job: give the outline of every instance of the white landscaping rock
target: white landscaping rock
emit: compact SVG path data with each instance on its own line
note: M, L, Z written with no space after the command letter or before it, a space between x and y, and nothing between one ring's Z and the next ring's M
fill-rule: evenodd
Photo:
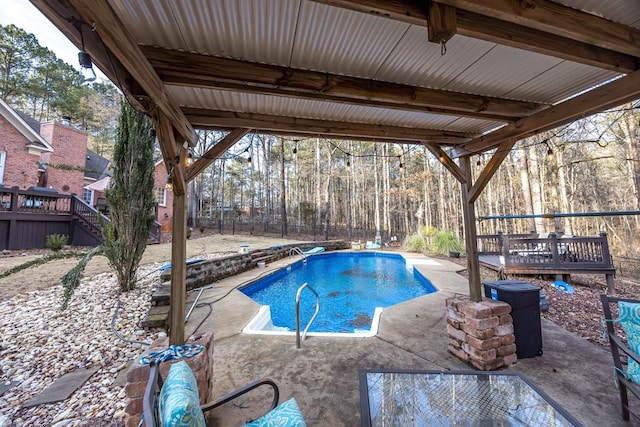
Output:
M92 424L91 418L105 420L121 417L125 404L123 386L112 386L118 374L130 359L143 351L142 346L120 341L111 330L112 315L117 311L115 328L123 337L151 343L161 335L156 331L141 330L138 325L150 308L152 289L159 285L160 263L139 267L139 276L144 278L137 283L135 291L120 295L121 310L116 311L118 287L116 276L108 273L82 279L66 311L60 312L63 290L60 285L0 301L0 319L2 362L0 369L0 383L23 380L22 383L6 391L0 399L0 427L36 425L52 425L56 427ZM41 392L58 378L78 368L88 368L98 366L99 370L66 401L22 409L23 404Z

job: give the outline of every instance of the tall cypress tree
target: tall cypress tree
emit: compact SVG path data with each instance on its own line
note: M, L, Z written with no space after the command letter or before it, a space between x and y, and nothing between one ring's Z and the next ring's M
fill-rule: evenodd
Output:
M121 291L125 292L134 288L136 271L145 249L151 226L153 222L153 209L155 202L153 194L153 139L150 135L151 121L126 101L122 103L116 143L114 150L114 171L111 188L107 190L105 197L110 219L103 233L105 238L104 253L110 264L116 271Z

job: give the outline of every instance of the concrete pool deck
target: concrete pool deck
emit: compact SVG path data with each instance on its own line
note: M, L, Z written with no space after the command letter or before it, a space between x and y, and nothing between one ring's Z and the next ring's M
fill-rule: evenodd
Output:
M211 401L260 377L271 377L280 387L280 402L295 397L309 426L360 426L360 397L358 375L360 368L467 370L473 369L447 351L448 336L446 332L445 299L455 295L468 295L468 281L457 273L462 267L446 260L429 258L416 254L403 253L439 291L385 309L381 316L378 336L369 338L343 338L310 337L296 350L295 337L279 336L245 335L240 331L259 310L258 304L234 289L293 261L286 259L272 263L264 269L255 269L215 283L213 289L205 292L199 301L214 302L213 311L198 331L214 331L213 389L210 394ZM509 369L524 373L540 388L586 426L627 426L632 424L621 419L618 393L614 384L609 350L591 343L542 318L543 356L520 360ZM257 392L213 411L209 418L210 425L225 426L241 425L247 417L258 417L271 400ZM208 310L196 309L186 326L187 336L199 324Z

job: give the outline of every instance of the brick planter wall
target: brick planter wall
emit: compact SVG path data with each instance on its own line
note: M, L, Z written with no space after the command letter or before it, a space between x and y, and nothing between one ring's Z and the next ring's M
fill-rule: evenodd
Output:
M134 361L127 374L127 382L125 386L125 391L128 401L126 409L125 427L134 427L138 425L143 409L143 397L150 370L149 365L143 365L139 363L140 358L154 351L161 351L169 346L169 339L166 337L155 341L139 356ZM171 365L181 360L185 360L192 370L198 383L198 388L201 404L206 403L210 387L213 358L213 334L209 332L195 334L187 339L186 344L201 344L205 346L203 351L191 358L167 361L161 363L160 370L163 380L167 375Z
M514 331L510 305L504 302L487 299L477 303L464 298L455 297L446 299L447 315L447 330L449 337L448 351L479 370L493 370L509 366L517 361Z

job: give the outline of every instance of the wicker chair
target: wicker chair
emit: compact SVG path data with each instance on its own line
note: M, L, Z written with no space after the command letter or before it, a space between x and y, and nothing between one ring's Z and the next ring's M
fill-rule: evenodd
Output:
M640 398L640 385L632 381L627 373L628 364L627 362L630 358L640 365L640 356L630 348L623 340L622 336L617 333L614 323L618 320L612 314L612 306L621 301L640 304L640 300L633 299L612 297L602 294L601 297L606 323L607 334L611 345L611 352L615 368L615 375L620 395L622 410L622 415L624 420L629 420L631 415L640 419L640 417L629 410L629 391L637 398Z

